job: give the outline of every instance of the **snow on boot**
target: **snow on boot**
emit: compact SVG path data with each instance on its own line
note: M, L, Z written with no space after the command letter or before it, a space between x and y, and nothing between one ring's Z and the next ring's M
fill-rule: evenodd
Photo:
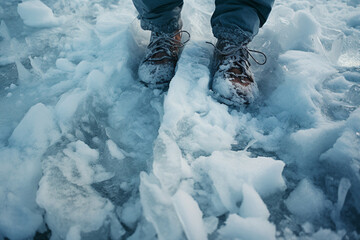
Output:
M181 30L174 33L164 33L152 32L150 42L149 46L148 44L146 55L139 67L138 72L139 77L141 81L147 86L151 88L162 88L168 86L168 85L175 74L175 70L177 62L179 58L180 53L185 44L190 40L190 34L186 31ZM186 33L188 35L188 39L182 43L182 33Z
M246 44L238 46L226 40L219 40L216 45L214 52L212 70L214 74L210 87L214 93L215 98L221 102L231 106L243 106L241 105L252 103L258 94L258 87L250 70L249 55L253 58L255 62L261 65L266 64L266 55L258 51L248 49ZM250 53L251 52L261 53L265 59L263 63L258 63Z

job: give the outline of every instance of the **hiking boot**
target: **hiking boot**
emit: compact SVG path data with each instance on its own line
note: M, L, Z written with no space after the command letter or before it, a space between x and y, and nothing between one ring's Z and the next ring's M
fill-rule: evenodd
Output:
M148 45L146 55L139 66L138 73L140 80L147 86L153 88L160 88L164 87L168 85L175 74L175 70L177 62L179 58L180 53L185 44L190 40L190 34L186 31L181 30L174 33L162 33L152 32L150 40L150 44ZM188 39L182 43L182 33L186 33L188 35Z
M214 71L212 82L210 86L215 96L219 101L232 106L239 106L253 102L258 94L258 87L250 70L249 55L253 58L256 63L263 65L266 61L266 57L263 53L253 50L249 50L246 44L238 46L226 40L219 40L215 47L212 70ZM260 63L254 59L250 52L254 52L262 54L265 58L264 62Z

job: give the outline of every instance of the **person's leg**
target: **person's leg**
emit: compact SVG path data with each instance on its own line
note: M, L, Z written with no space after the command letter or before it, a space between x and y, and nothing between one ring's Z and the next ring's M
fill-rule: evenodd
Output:
M180 15L183 4L183 0L133 0L133 2L138 11L142 29L151 31L150 43L147 48L145 56L139 66L138 72L139 80L149 87L154 88L166 88L175 74L176 65L182 48L187 41L182 42L182 33L187 32L181 30L182 26Z
M274 2L274 0L215 0L216 9L212 17L211 22L214 36L219 39L225 39L230 40L239 44L245 42L250 42L254 36L258 33L259 28L265 23L269 15Z
M132 0L139 13L139 18L141 22L141 27L145 30L149 30L153 32L157 32L172 33L180 30L182 26L182 22L180 16L181 11L183 4L183 0Z
M212 17L211 22L214 36L218 39L215 49L212 71L214 72L210 86L218 100L230 105L234 105L238 106L250 103L254 101L258 93L258 87L250 68L249 56L252 50L248 50L247 45L258 32L260 27L264 24L268 17L272 7L274 0L216 0L216 9ZM265 64L266 60L266 55L263 62L258 64Z

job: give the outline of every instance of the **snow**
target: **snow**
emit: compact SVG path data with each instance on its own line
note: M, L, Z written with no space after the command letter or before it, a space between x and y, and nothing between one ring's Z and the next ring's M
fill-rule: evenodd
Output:
M209 64L214 49L204 41L215 41L210 30L210 18L215 6L212 0L186 1L182 14L184 29L191 33L191 40L184 49L168 91L150 90L138 81L137 70L149 39L149 33L141 30L132 1L48 0L0 1L0 238L19 239L46 238L57 239L256 239L358 239L360 231L358 220L360 216L360 94L360 56L359 1L309 0L276 1L269 19L248 48L263 51L269 59L265 66L251 65L259 87L259 98L247 108L233 109L216 101L209 91Z

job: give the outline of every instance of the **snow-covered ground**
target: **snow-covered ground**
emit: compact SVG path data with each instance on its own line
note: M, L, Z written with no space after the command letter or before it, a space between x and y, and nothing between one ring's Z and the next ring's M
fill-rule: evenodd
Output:
M260 98L246 109L230 109L214 100L208 90L209 74L208 66L213 48L204 41L216 42L211 33L209 20L214 7L214 0L186 0L183 11L184 29L191 33L191 40L184 50L168 92L148 89L137 81L137 68L149 39L149 33L140 29L131 0L31 0L25 1L1 0L0 8L0 238L21 239L179 239L359 239L360 235L360 6L359 0L278 0L267 23L249 47L267 53L268 63L264 66L252 65L259 86Z

